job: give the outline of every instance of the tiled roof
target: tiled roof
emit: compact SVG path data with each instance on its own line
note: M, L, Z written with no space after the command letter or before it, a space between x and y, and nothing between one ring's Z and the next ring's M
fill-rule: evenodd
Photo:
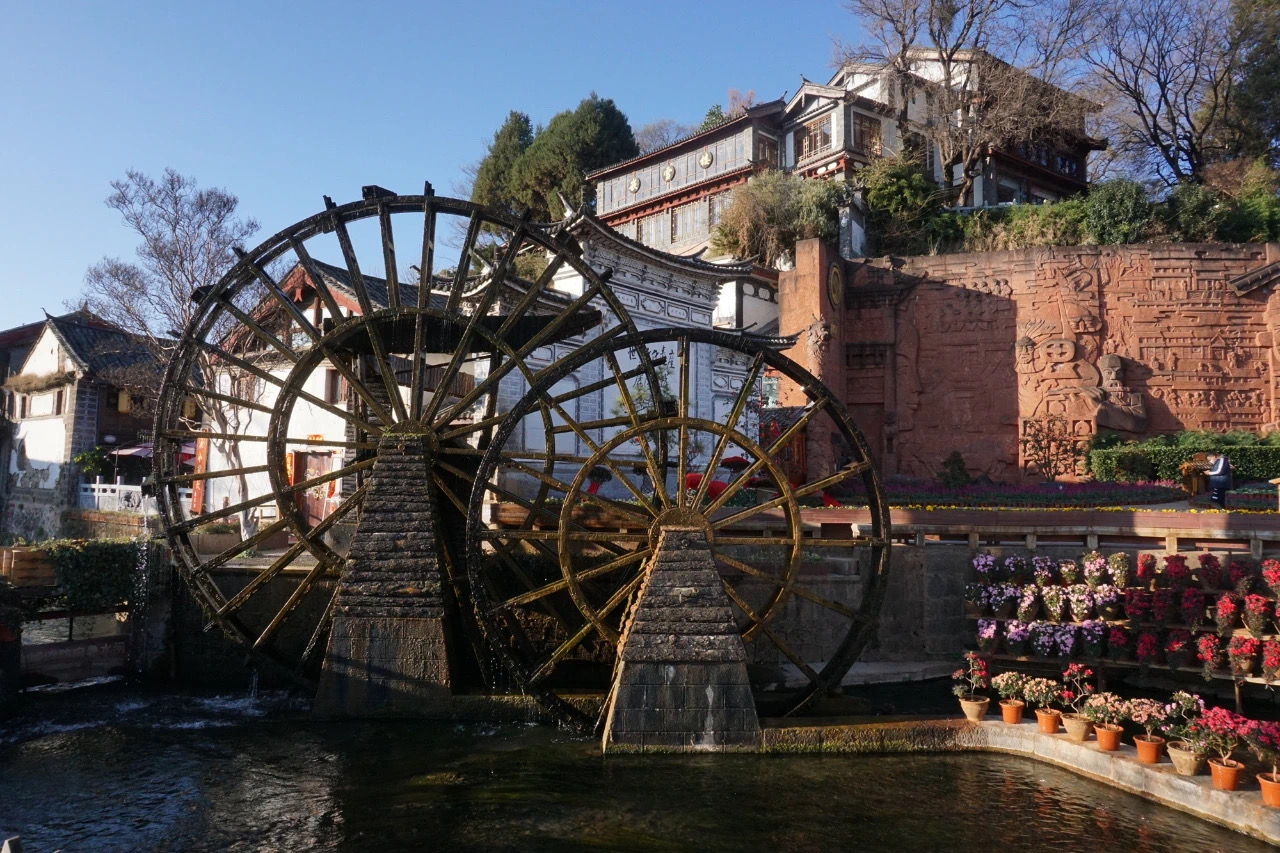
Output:
M161 366L144 340L109 324L88 312L74 312L60 317L49 317L47 321L70 357L85 371L100 378L109 377L111 373L136 368L140 366L160 372Z
M347 269L316 260L315 264L328 286L342 292L347 298L358 303L356 292ZM387 284L384 279L362 273L368 295L375 308L388 307ZM418 285L401 281L399 288L401 305L416 306L418 297ZM573 298L546 288L537 300L539 305L567 305ZM447 296L432 291L428 296L428 308L443 311L447 305ZM520 293L526 292L531 283L512 276L505 282L511 290ZM448 287L451 283L451 278L435 277L436 286Z

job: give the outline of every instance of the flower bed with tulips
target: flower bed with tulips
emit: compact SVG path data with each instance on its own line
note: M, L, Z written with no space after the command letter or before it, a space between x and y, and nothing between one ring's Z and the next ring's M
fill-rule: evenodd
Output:
M977 646L982 653L1031 660L1103 660L1143 668L1166 667L1174 671L1200 671L1205 678L1280 680L1280 613L1276 608L1280 587L1280 560L1253 561L1236 556L1224 567L1220 558L1212 553L1157 555L1142 552L1133 562L1123 551L1106 556L1093 550L1076 560L1059 560L1040 555L977 553L973 559L974 578L966 587L966 608L978 623Z

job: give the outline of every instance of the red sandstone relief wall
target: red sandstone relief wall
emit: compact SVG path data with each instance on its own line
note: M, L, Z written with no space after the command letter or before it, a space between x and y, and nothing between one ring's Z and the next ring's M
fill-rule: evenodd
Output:
M1276 400L1280 314L1273 281L1238 295L1228 282L1280 258L1280 245L1173 245L1041 249L1015 252L910 258L894 273L881 262L846 263L844 304L834 327L831 347L843 356L836 368L825 358L823 380L843 392L852 413L881 455L885 472L931 476L949 452L960 449L973 472L1008 481L1023 475L1018 439L1026 419L1061 414L1082 442L1099 429L1117 430L1133 437L1188 428L1270 430L1280 426ZM791 289L801 292L827 284L817 258L799 252ZM784 302L780 306L782 331L796 332L811 322L815 300L809 299L803 319Z

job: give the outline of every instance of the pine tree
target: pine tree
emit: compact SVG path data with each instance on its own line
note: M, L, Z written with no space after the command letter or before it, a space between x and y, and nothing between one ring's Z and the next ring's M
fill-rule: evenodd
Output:
M528 115L513 110L497 131L477 169L472 189L471 200L476 203L503 208L511 208L513 199L509 185L509 180L513 167L533 141L534 132Z

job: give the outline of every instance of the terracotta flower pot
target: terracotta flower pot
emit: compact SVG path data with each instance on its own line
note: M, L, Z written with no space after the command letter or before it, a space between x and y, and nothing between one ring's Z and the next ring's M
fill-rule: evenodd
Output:
M1056 710L1046 709L1036 709L1035 713L1037 720L1039 732L1046 734L1056 734L1058 729L1062 714Z
M1134 736L1133 740L1138 753L1139 762L1157 765L1160 761L1161 752L1165 744L1165 739L1154 735L1149 736L1144 734Z
M1242 762L1231 760L1224 762L1218 758L1213 758L1208 760L1212 778L1213 786L1218 789L1228 791L1234 791L1238 789L1240 773L1243 767Z
M1092 722L1079 714L1063 714L1062 721L1069 739L1078 742L1086 742L1093 728Z
M1262 774L1257 774L1257 779L1261 788L1263 801L1266 806L1280 808L1280 777L1270 773L1264 773Z
M1115 751L1119 749L1123 727L1115 724L1095 724L1094 729L1099 749L1105 751Z
M968 696L960 697L959 701L963 711L967 719L972 722L981 722L987 711L990 701L989 697L983 697L972 694Z
M1025 704L1022 700L1002 700L1000 703L1003 721L1007 724L1018 724L1022 721Z
M1196 776L1202 772L1206 759L1205 753L1194 750L1186 741L1174 741L1167 744L1166 749L1177 774L1184 776Z

